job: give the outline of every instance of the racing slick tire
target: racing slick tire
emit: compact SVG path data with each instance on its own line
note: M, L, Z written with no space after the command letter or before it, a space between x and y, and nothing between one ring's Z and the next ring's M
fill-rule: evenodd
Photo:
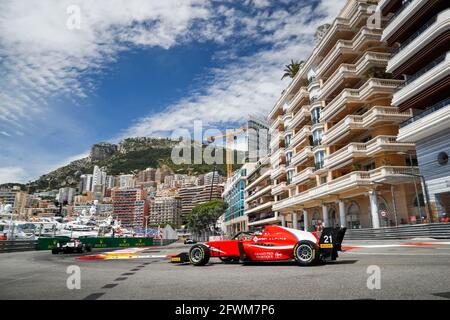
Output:
M91 252L92 251L92 247L89 245L85 245L86 252Z
M220 260L224 263L234 263L239 261L239 257L219 257Z
M189 252L189 259L191 263L195 266L203 266L207 264L209 262L210 258L210 252L209 248L202 244L197 244L193 246L192 246Z
M297 263L302 266L307 266L314 265L318 263L320 259L319 248L316 244L310 241L300 241L294 246L293 255L294 253L294 258Z
M59 254L60 251L59 248L55 248L57 247L51 249L53 250L51 251L53 255L54 254Z

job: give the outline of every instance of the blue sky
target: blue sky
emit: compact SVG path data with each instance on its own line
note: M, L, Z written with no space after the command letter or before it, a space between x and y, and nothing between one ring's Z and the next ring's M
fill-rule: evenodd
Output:
M292 59L306 59L313 46L313 36L317 26L332 20L344 4L344 0L279 1L259 0L228 1L178 0L159 1L147 0L72 0L11 1L3 0L0 6L0 182L25 182L78 158L85 156L93 143L104 141L116 142L127 136L170 136L174 130L182 128L192 129L193 121L202 121L204 126L221 128L234 126L253 114L266 115L288 82L280 80L283 67ZM80 28L68 28L68 21L75 18ZM73 4L79 11L74 13Z

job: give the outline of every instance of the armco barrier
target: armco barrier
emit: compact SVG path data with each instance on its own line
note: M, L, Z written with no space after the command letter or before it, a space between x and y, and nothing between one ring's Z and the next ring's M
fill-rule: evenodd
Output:
M80 237L79 240L85 244L89 244L93 248L123 248L130 247L149 246L153 245L153 238L125 238L91 237ZM38 238L37 250L48 250L50 249L59 242L64 243L71 239L68 237L58 237L54 238Z
M25 251L36 250L36 241L32 240L3 240L1 241L0 242L0 253L12 252L21 251Z
M420 237L424 237L442 239L450 238L450 223L437 223L433 224L405 225L394 227L385 227L377 229L348 229L345 236L345 240L376 240L399 239L408 239Z

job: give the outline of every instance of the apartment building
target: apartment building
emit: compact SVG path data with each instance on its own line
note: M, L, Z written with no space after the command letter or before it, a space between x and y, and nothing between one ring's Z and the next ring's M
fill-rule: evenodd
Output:
M113 213L113 217L119 219L124 227L130 227L135 228L144 226L144 217L148 215L148 203L146 199L146 192L144 189L130 188L112 188Z
M269 148L270 142L269 125L267 120L253 116L248 119L247 124L247 158L249 162L256 162L265 157L269 154L270 149Z
M385 70L392 49L381 40L382 29L367 21L375 10L377 1L354 0L347 2L337 18L321 32L311 56L304 62L297 74L282 94L269 114L271 125L271 177L273 181L272 193L275 197L273 208L282 225L297 227L302 224L306 230L315 229L318 225L327 226L343 225L352 228L374 228L424 220L425 211L415 196L420 185L418 180L415 184L413 175L418 173L417 167L412 166L415 158L415 148L413 143L401 142L397 139L399 124L410 118L411 113L391 106L392 95L403 81L394 79Z
M223 191L223 185L213 185L211 188L211 185L202 185L198 186L186 186L178 189L178 195L180 196L182 205L182 224L186 223L187 216L191 213L192 210L196 205L208 202L210 199L221 199Z
M229 235L233 235L241 231L248 231L248 221L245 210L245 191L247 172L252 171L255 166L255 163L245 163L242 167L234 172L233 176L228 179L224 187L223 198L228 205L228 207L225 212L223 224L227 234Z
M389 20L383 32L382 39L395 49L387 65L387 71L393 74L394 78L405 79L404 84L397 89L393 96L392 105L396 107L403 112L409 111L413 114L408 120L400 124L398 141L405 143L415 143L420 173L418 180L425 180L425 200L429 202L430 208L433 213L434 223L450 213L450 165L447 160L450 152L450 2L446 0L412 0L408 1L392 0L384 0L379 2L379 9L384 19Z
M182 206L180 197L156 197L149 201L149 213L148 224L158 224L171 223L177 227L181 227L181 212Z
M260 159L256 164L253 169L247 172L245 194L245 211L248 218L248 229L253 230L270 224L274 224L278 223L278 213L274 212L272 208L274 197L272 194L271 165L269 156Z

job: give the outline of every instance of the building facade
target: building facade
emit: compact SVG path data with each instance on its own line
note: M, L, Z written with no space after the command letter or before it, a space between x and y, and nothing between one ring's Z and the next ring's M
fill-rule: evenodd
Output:
M248 220L245 211L245 192L247 171L248 172L254 169L255 163L246 163L239 169L234 172L233 176L228 179L224 187L223 199L229 205L224 214L223 224L228 235L233 235L241 231L248 231Z
M119 220L124 227L138 228L144 226L145 217L148 216L148 203L146 197L146 191L142 189L132 188L113 188L112 191L113 217Z
M255 117L251 117L247 122L247 148L248 152L247 156L249 163L256 162L265 157L269 154L270 137L269 130L270 125L267 120L261 119Z
M274 198L273 208L282 225L296 227L303 225L306 230L313 230L320 226L346 226L350 228L375 228L425 220L424 212L420 201L415 201L420 182L415 180L413 174L418 174L418 169L414 166L415 148L414 143L397 141L399 124L410 117L411 113L391 106L392 95L403 81L395 79L385 69L389 59L391 48L381 40L382 28L368 22L374 11L374 1L348 1L334 22L321 35L311 55L302 65L299 71L282 94L269 114L271 125L271 177L273 181L272 194Z
M223 185L201 185L199 186L186 186L178 189L178 195L180 196L182 205L182 223L185 224L188 216L196 205L208 202L211 199L221 199L223 191Z
M249 230L257 229L270 224L278 224L278 213L274 212L272 208L274 201L274 196L272 195L272 191L271 168L270 157L266 156L258 161L253 169L247 173L245 193L245 210L248 217L248 226Z
M445 0L435 0L431 1L421 0L408 1L392 0L384 0L379 3L381 14L388 22L383 32L382 39L395 49L387 65L387 71L397 78L406 80L393 95L392 104L403 112L410 111L413 116L401 124L398 140L405 143L415 143L420 174L416 179L425 181L425 199L428 203L433 216L433 221L437 222L446 216L450 215L450 166L448 159L450 152L450 2Z
M181 226L181 197L156 197L149 201L149 213L148 224L159 224L170 223L177 227L177 228Z

